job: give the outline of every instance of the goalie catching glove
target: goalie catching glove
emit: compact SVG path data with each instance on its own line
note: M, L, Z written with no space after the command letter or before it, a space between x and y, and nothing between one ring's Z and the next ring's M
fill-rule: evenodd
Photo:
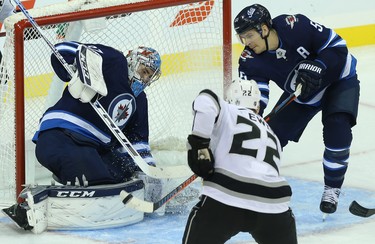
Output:
M324 74L326 69L322 63L315 61L308 60L304 60L297 65L297 70L296 85L297 87L299 83L300 84L302 85L300 97L302 99L306 99L315 94L315 92L319 90L321 88L322 84L322 77Z
M103 76L102 65L102 56L90 48L84 45L80 45L77 52L75 61L77 66L77 69L73 76L68 85L68 89L72 96L77 99L84 103L88 103L98 94L99 94L105 97L108 93L105 81Z
M211 150L209 147L210 139L208 139L193 135L188 135L188 164L192 171L197 175L204 179L210 177L214 172L214 158Z

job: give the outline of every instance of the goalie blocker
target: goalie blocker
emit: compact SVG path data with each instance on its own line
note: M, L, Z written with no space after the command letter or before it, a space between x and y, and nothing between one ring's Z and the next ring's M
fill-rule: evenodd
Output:
M129 191L134 195L142 199L144 198L144 185L142 180L138 179L119 184L83 187L79 186L40 186L25 188L20 195L26 202L14 205L2 211L21 228L31 231L36 234L41 233L46 230L89 230L118 227L124 226L142 221L144 217L144 213L124 206L119 195L122 190Z

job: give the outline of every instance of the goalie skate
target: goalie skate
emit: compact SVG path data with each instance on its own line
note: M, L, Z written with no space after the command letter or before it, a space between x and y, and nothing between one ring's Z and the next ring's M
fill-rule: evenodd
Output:
M26 213L27 209L27 205L20 204L16 204L8 208L2 209L2 212L20 228L26 230L31 230L33 227L29 225L28 220L27 222L27 217Z

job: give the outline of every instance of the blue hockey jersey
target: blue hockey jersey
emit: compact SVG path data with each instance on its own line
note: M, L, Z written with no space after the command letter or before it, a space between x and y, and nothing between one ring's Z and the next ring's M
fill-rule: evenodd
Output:
M298 63L306 59L311 60L318 60L324 64L327 69L323 79L323 87L307 99L302 101L298 99L296 101L303 104L318 105L326 89L331 83L343 81L356 75L356 60L348 51L345 41L331 29L312 21L304 15L299 14L295 15L281 15L274 18L272 27L276 30L279 40L279 46L277 50L266 51L260 54L254 53L249 47L245 47L239 60L239 77L243 79L254 79L258 84L261 91L261 111L267 106L269 98L269 81L272 80L285 92L292 93L295 91L295 70Z
M101 55L103 59L102 67L104 79L108 90L108 95L99 99L100 103L138 151L143 152L149 152L148 138L149 134L148 119L148 108L146 95L143 91L135 98L128 81L128 67L126 57L119 51L111 47L99 44L85 44ZM69 130L96 144L106 147L114 146L117 141L100 117L88 103L84 103L72 97L67 88L66 88L57 103L48 109L40 120L38 131L34 135L33 141L37 142L39 133L42 131L54 128L60 128ZM69 64L73 64L79 43L75 42L64 42L56 45L56 47L59 52ZM57 76L62 80L66 82L70 80L70 76L54 55L51 55L51 63Z

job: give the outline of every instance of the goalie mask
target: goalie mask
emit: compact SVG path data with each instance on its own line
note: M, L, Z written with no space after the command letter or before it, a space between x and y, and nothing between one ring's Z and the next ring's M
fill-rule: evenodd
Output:
M130 50L126 56L128 63L128 72L130 85L133 92L136 97L148 86L152 83L160 78L161 74L161 59L159 53L155 50L151 48L147 47L140 46L136 49Z
M254 80L247 80L237 79L232 81L232 82L228 87L225 93L225 101L226 101L230 104L232 104L252 109L256 111L260 108L260 95L261 97L260 91L257 84Z

